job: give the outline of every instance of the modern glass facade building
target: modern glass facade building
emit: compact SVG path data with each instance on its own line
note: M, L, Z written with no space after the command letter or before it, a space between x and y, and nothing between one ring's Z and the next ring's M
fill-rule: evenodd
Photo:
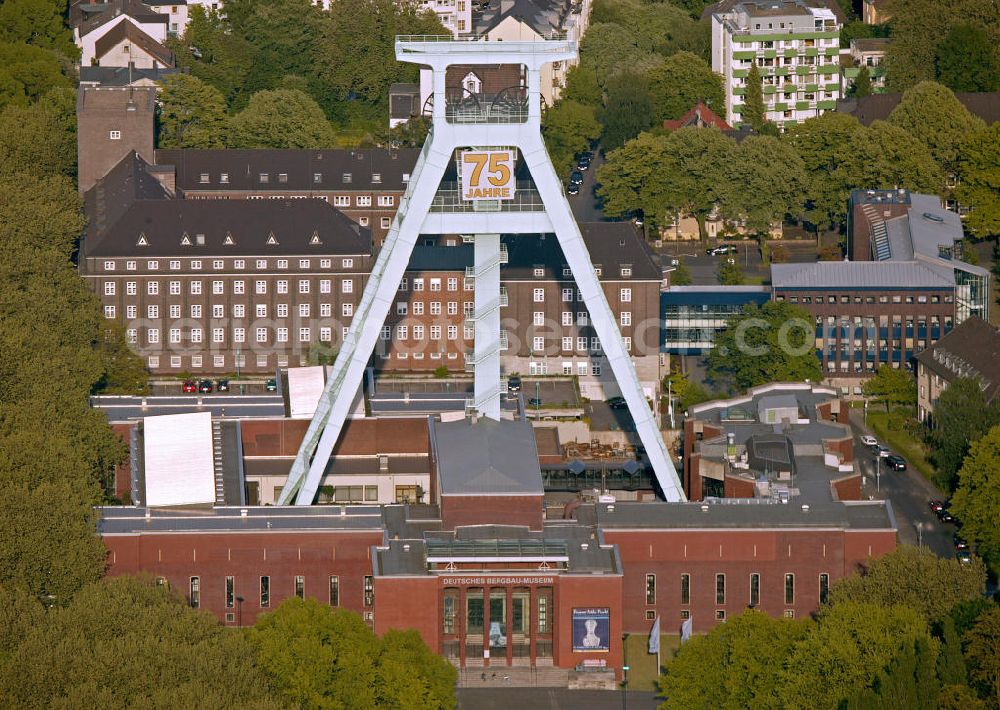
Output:
M762 286L674 286L661 293L661 311L663 320L662 335L662 351L682 355L697 355L713 346L715 334L725 328L731 318L742 315L749 304L760 305L770 300L770 289Z

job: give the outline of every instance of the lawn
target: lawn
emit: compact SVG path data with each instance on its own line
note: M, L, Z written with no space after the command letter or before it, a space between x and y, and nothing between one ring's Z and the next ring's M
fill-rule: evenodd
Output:
M653 691L657 690L656 681L658 674L656 666L656 654L648 654L648 646L649 638L647 634L629 634L626 643L626 657L630 669L628 673L628 688L632 690ZM662 664L666 665L676 652L679 647L679 634L662 634L660 660Z
M867 419L868 423L876 433L879 439L886 443L891 449L904 457L909 465L914 467L929 481L940 487L937 477L937 471L927 458L927 447L921 442L916 440L903 430L889 430L888 425L888 415L883 411L876 411L873 406L869 411Z

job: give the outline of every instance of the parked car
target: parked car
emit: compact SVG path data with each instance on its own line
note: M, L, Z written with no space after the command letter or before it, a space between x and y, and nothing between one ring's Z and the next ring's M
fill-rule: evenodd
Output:
M633 224L640 227L644 225L644 213L642 210L638 210L632 214L631 219Z
M227 392L230 390L229 381L228 379L220 379L216 381L216 390L219 392Z
M277 383L276 379L272 378L266 381L265 385L265 389L269 392L275 392L277 389Z
M968 549L957 550L956 557L961 564L971 564L971 554Z
M577 196L580 192L580 185L572 182L568 182L566 190L567 194L571 196Z
M529 406L536 409L540 408L542 405L542 400L538 398L530 398L528 402Z
M938 500L930 500L928 504L931 510L936 513L944 509L944 503Z
M886 457L886 464L894 471L905 471L907 467L905 460L900 456L895 454L891 454Z
M573 170L570 175L569 182L573 184L580 185L583 183L583 177L582 173L578 170Z
M874 449L874 453L876 453L878 457L882 458L886 458L891 455L891 451L889 448L882 445L877 445Z
M515 394L520 392L522 385L522 381L521 377L515 375L508 378L508 393Z
M861 443L866 446L870 447L874 447L878 446L878 441L874 436L868 435L864 435L860 437Z
M191 380L185 380L182 385L182 393L197 393L197 385L195 381Z
M201 380L198 384L198 393L213 393L213 384L210 380L204 379L206 380Z
M670 265L673 266L679 266L680 264L680 259L678 258L671 258L670 261Z
M608 406L612 409L627 409L627 405L626 401L623 397L619 396L608 398L607 402Z
M592 161L592 153L587 152L580 155L577 160L577 169L583 171L587 170L590 166Z
M731 253L736 253L736 247L728 245L719 245L719 246L708 248L705 253L710 256L714 256L723 255Z
M969 545L966 540L956 533L953 537L955 547L957 551L964 550L969 550Z
M955 519L946 509L942 509L939 511L937 511L937 516L941 522L946 523L954 523Z

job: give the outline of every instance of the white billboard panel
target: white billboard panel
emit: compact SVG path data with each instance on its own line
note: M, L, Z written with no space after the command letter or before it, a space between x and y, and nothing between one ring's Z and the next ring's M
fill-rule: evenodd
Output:
M515 158L513 150L505 149L503 150L472 150L462 151L460 155L461 167L461 189L462 199L466 201L493 200L510 200L514 198L516 184L515 175Z
M314 414L325 385L324 366L303 367L288 368L287 374L289 397L290 418L311 418Z
M158 416L144 418L144 458L146 505L152 507L203 504L215 504L215 482L211 412L194 413Z

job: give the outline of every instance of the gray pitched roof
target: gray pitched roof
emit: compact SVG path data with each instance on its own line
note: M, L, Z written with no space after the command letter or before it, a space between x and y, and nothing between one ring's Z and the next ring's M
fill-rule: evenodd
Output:
M484 418L478 421L432 422L431 439L442 495L543 495L540 468L534 435L530 423L525 421L493 420Z
M915 261L891 261L877 262L824 261L811 263L772 264L771 269L771 279L774 289L828 288L868 288L891 289L947 288L954 286L954 274L947 269Z
M1000 330L978 317L970 317L934 344L916 355L916 359L924 366L949 382L962 376L978 377L985 387L984 394L987 402L993 401L1000 393Z

